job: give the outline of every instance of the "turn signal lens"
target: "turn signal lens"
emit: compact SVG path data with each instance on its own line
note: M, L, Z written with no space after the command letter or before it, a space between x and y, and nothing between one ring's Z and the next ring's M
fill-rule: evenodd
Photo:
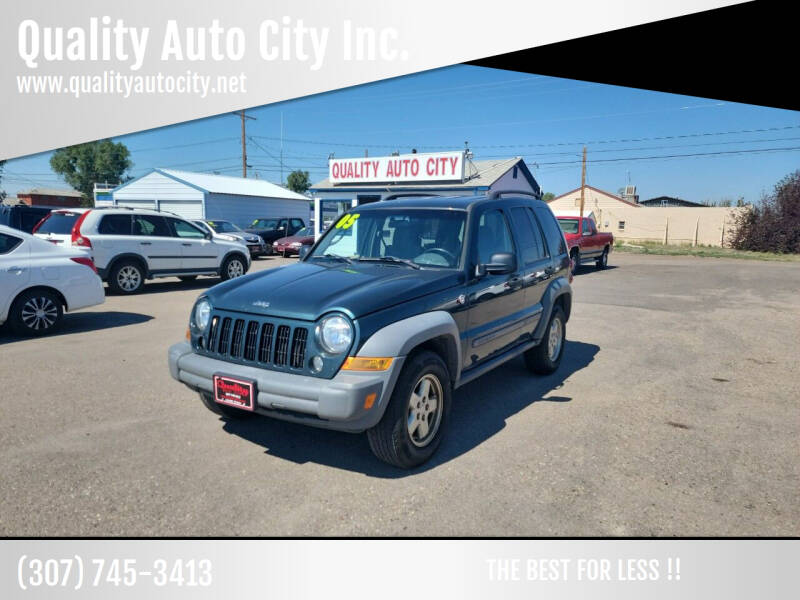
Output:
M373 392L366 396L364 404L364 409L368 410L372 408L376 399L377 395L375 392Z
M364 371L382 371L387 369L392 365L393 357L381 358L351 357L353 356L347 358L342 368L343 370Z
M186 332L186 339L187 341L191 341L191 335L190 328L187 327Z

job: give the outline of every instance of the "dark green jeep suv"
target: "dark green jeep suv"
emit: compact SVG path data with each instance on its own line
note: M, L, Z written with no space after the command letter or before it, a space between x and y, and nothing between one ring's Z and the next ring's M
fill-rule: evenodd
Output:
M520 354L532 372L544 374L556 371L563 355L566 323L571 310L570 261L562 231L547 205L535 197L506 192L480 196L403 198L363 205L341 216L297 264L251 274L216 285L199 298L190 315L189 340L170 347L169 362L172 377L198 392L207 408L228 418L244 418L257 414L348 432L367 432L371 448L379 459L405 469L421 464L435 452L447 428L453 390Z

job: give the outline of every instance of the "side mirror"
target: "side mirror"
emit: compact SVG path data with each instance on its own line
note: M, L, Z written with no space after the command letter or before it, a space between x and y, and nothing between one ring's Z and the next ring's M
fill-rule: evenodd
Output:
M517 267L515 254L504 252L493 254L490 259L490 262L480 266L482 272L488 274L506 274L514 272Z
M309 253L311 249L311 246L307 245L302 245L299 249L299 259L304 259Z

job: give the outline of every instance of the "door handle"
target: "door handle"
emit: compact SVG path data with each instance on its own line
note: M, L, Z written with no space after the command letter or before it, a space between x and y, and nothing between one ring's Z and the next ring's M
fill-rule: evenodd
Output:
M7 267L7 272L14 274L19 274L27 270L23 267L17 266Z
M184 242L183 241L182 246L186 246L187 247L193 245L189 242Z
M150 242L140 242L140 245L152 245L152 243Z

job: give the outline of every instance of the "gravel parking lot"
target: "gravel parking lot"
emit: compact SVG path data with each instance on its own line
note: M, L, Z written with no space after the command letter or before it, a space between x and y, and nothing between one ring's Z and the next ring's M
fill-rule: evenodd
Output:
M243 423L225 422L204 408L196 396L168 376L166 348L183 337L190 308L199 293L217 280L205 278L191 284L159 279L138 297L108 297L104 305L67 316L61 334L37 340L17 340L0 329L0 534L7 536L401 535L554 536L667 536L800 535L800 294L800 266L796 263L612 254L611 269L601 272L585 266L575 280L575 300L564 361L556 375L535 379L517 359L457 391L450 431L434 460L412 472L396 471L373 458L365 437L319 430L262 418ZM256 260L254 269L271 268L287 259Z

